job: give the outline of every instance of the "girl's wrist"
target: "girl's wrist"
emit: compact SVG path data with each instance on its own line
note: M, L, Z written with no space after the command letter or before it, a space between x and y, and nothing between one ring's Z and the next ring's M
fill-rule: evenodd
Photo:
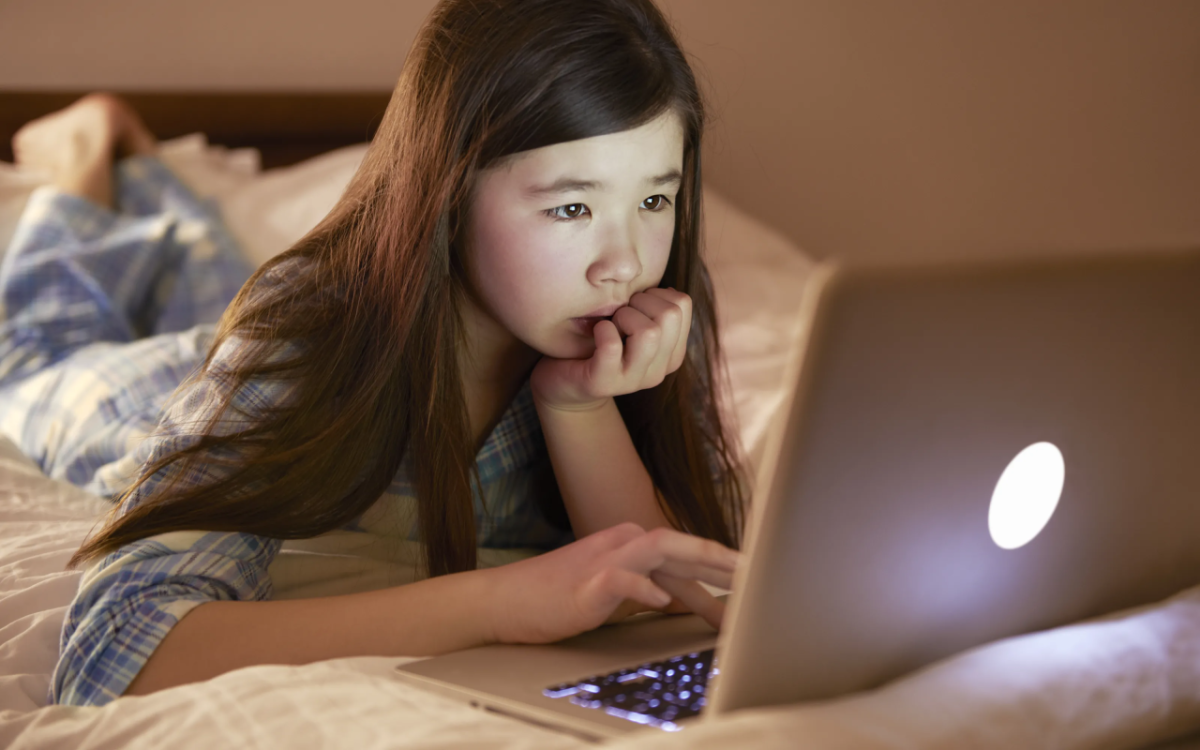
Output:
M586 413L598 411L606 407L611 403L616 404L612 396L586 401L557 403L552 401L539 399L535 393L534 398L535 407L541 412L544 410L556 413Z
M399 656L429 656L447 653L497 642L499 630L495 619L501 614L499 598L495 595L498 584L493 569L478 569L429 578L389 589L388 615L379 619L391 639L386 652Z
M503 567L478 569L471 572L477 586L475 601L478 605L475 614L479 636L483 645L489 645L503 642L502 637L506 612L504 607L503 580Z
M562 610L566 604L561 594L554 594L552 581L546 577L546 555L556 555L558 549L533 557L478 571L482 588L479 595L478 617L481 622L479 627L485 643L503 643L512 644L545 643L578 632L561 633L558 628Z

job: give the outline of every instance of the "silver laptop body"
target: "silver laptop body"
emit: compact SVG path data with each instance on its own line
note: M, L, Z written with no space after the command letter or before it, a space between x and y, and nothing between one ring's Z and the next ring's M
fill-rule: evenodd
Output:
M400 676L487 709L594 739L656 729L628 711L545 694L549 688L716 646L720 672L711 677L701 715L667 724L670 730L736 709L828 698L868 688L975 645L1161 599L1200 581L1200 251L962 264L821 266L805 290L807 331L785 378L796 386L768 442L755 487L745 566L738 571L721 637L695 616L642 615L549 646L492 645L399 666ZM1046 441L1059 448L1063 466L1060 500L1040 534L1016 550L998 547L989 529L989 509L1001 475L1022 449Z

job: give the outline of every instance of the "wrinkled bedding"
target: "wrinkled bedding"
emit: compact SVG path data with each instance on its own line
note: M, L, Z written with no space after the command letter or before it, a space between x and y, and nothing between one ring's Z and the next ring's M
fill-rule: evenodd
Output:
M298 667L257 666L143 697L123 698L103 708L44 706L50 675L57 658L59 629L81 574L63 566L108 505L72 486L47 479L7 441L0 438L0 746L43 748L220 747L314 747L559 748L588 746L567 735L482 712L391 678L392 667L405 660L392 657L341 659ZM1200 729L1200 590L1199 586L1158 604L1055 630L1000 641L946 660L877 690L822 703L743 712L688 728L680 734L645 734L607 743L612 747L793 748L1137 748ZM799 330L800 291L813 263L798 248L708 191L705 197L709 253L729 371L729 403L752 466L760 460L764 436L783 396L783 364ZM216 200L254 263L280 251L310 228L334 202L364 152L360 147L344 149L287 169L259 173L253 152L225 152L195 136L164 144L164 158L199 192ZM311 596L368 587L386 561L354 560L330 538L284 545L276 584L281 596ZM0 224L12 212L24 184L0 173Z
M339 659L299 667L259 666L230 672L208 682L182 686L144 697L123 698L101 709L44 705L64 610L74 594L80 573L63 571L64 564L106 505L72 486L46 478L7 441L0 441L0 746L27 748L391 747L552 749L587 746L569 736L476 710L392 678L391 669L405 659L389 657ZM745 712L692 727L679 734L633 737L608 743L617 748L943 748L1135 748L1200 726L1200 590L1198 586L1159 604L1092 622L997 642L941 662L880 689L830 702Z

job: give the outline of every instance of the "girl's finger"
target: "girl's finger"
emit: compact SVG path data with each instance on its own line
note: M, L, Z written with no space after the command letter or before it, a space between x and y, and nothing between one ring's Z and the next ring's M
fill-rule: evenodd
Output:
M673 372L679 369L687 355L690 330L692 321L690 312L687 313L679 330L675 348L670 357L669 372Z
M632 540L611 553L614 562L622 567L645 575L668 564L689 564L732 573L740 559L740 553L725 547L716 542L665 528L658 528ZM722 585L714 581L712 585Z
M691 609L686 606L683 602L676 598L673 598L671 604L659 611L669 614L687 614L692 613Z
M640 383L653 359L661 342L661 331L657 324L643 313L635 308L627 306L617 310L612 320L627 337L624 343L623 373L626 378Z
M666 611L670 609L670 605L664 610L653 607L648 607L640 602L630 599L626 599L619 605L612 612L605 621L606 624L611 624L619 622L630 616L644 612L656 611ZM680 604L679 608L683 610L685 613L690 612Z
M640 293L633 295L628 306L634 307L662 326L666 331L669 327L672 331L677 330L682 320L682 310L675 300L667 295L676 294L666 290L652 288Z
M668 349L668 356L666 364L666 372L670 373L678 370L688 352L688 335L691 328L691 297L681 292L677 292L673 289L660 289L656 287L645 291L644 294L677 311L672 318L678 318L678 325L672 326L672 338L664 338L664 342L672 344ZM629 304L634 304L631 299Z
M663 295L667 290L653 289L643 293L635 294L629 304L642 312L655 322L661 330L660 344L653 360L647 371L648 382L655 384L679 366L671 367L678 346L680 329L683 323L682 312L679 306L672 300Z
M671 595L657 585L648 577L617 567L607 567L601 570L586 583L581 592L581 604L585 611L599 613L606 618L626 599L631 599L651 608L663 608L671 602Z
M693 307L691 298L686 294L672 289L671 291L678 296L676 302L682 311L683 321L677 348L672 359L674 369L678 369L687 355L690 330L693 319Z
M725 603L709 594L704 588L694 581L676 578L666 574L657 572L651 574L650 578L662 589L681 602L690 610L700 616L715 629L720 629L725 611Z
M668 560L658 567L657 571L670 575L677 578L699 581L724 589L732 589L734 573L730 571L703 565L676 562Z
M612 321L600 320L593 326L593 335L596 349L592 358L592 378L597 379L610 379L619 377L621 373L625 347L618 328Z
M668 372L673 372L680 367L687 353L687 346L692 320L692 300L687 294L671 289L654 288L646 291L648 294L652 293L678 307L681 313L681 324L679 328L670 360Z
M602 529L580 539L577 544L595 545L600 549L607 551L612 551L645 534L645 530L635 522L627 521Z

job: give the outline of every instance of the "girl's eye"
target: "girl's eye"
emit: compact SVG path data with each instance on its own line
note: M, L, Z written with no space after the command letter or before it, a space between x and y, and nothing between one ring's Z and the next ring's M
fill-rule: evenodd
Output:
M655 212L664 211L666 206L670 205L670 201L665 195L657 195L647 199L648 201L657 199L656 208L650 209Z
M570 221L578 218L586 207L582 204L568 204L544 212L560 221ZM560 211L566 211L565 215L560 213Z
M576 204L569 204L544 211L544 213L559 221L572 221L580 217L587 209L585 204L574 203ZM647 199L647 201L656 201L655 207L647 209L656 213L665 210L665 207L671 205L670 199L663 195L656 195Z

